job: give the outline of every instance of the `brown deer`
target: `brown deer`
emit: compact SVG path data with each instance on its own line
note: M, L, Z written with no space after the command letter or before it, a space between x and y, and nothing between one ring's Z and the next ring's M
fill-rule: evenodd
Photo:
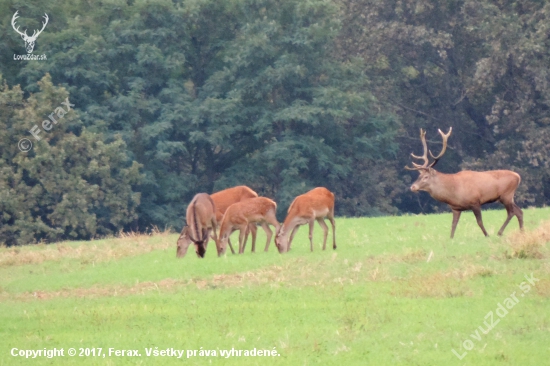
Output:
M507 211L507 218L497 234L501 235L511 219L515 215L518 219L520 230L523 230L523 212L514 202L514 194L521 181L519 174L508 170L497 170L480 172L470 171L463 171L453 174L446 174L438 172L433 168L446 151L448 138L452 131L452 126L446 135L438 129L443 141L443 147L438 156L434 156L428 149L424 130L420 129L420 138L422 142L424 151L422 156L417 156L411 153L412 158L424 160L422 165L414 163L412 168L404 167L409 170L418 170L420 175L410 188L414 192L421 190L428 192L433 198L450 206L453 216L451 236L452 239L462 211L472 210L478 224L485 236L488 236L482 221L481 208L483 204L499 201L504 205ZM428 151L434 160L429 164Z
M195 244L196 252L199 257L203 258L206 250L211 231L213 231L214 240L217 240L216 230L217 226L216 215L216 208L214 202L208 194L204 193L200 193L195 196L187 208L186 219L188 228L185 235Z
M276 218L276 212L277 206L275 202L270 199L263 197L256 197L239 202L229 206L224 215L220 228L220 233L216 243L219 257L226 252L226 246L230 234L235 230L240 230L239 241L239 254L244 253L244 244L245 234L250 224L260 223L263 229L266 231L267 239L265 250L267 253L271 239L273 233L267 224L271 224L278 230L279 224Z
M237 186L214 193L210 196L213 201L216 208L216 216L217 226L219 227L223 218L223 215L229 206L246 199L258 197L257 193L248 187L246 186ZM188 227L185 225L177 241L177 257L184 257L188 247L192 242L188 234ZM248 229L252 234L252 247L254 251L255 246L257 229L255 224L250 224ZM235 253L232 245L230 241L228 241L231 250L233 254ZM245 242L248 236L248 231L245 236Z
M218 225L220 227L224 215L228 207L235 203L248 199L258 197L258 194L250 188L246 186L238 186L230 188L212 194L211 196L216 206L216 217ZM245 244L247 240L249 232L252 234L252 250L254 253L257 234L257 229L256 224L250 224L245 234ZM231 241L228 238L228 243L232 253L235 254Z
M288 251L295 234L300 225L309 224L309 230L310 248L313 252L313 237L314 221L316 220L324 231L323 248L325 251L328 232L328 228L324 220L326 216L331 223L333 234L333 249L337 249L335 238L334 203L334 194L324 187L319 187L295 198L289 207L287 216L277 232L275 240L276 245L280 253Z
M186 254L189 246L192 242L192 241L189 236L188 231L189 233L189 228L188 226L184 226L177 241L177 251L176 256L179 258L184 257Z

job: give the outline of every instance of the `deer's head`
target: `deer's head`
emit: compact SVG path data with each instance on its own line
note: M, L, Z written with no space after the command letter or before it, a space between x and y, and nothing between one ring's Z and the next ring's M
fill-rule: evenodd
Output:
M285 230L284 225L281 225L278 230L275 237L275 244L279 252L280 253L284 253L288 251L288 243L289 239L288 238L285 234Z
M44 25L40 31L34 30L33 35L28 37L26 29L24 32L19 31L19 26L16 27L16 20L19 16L18 15L18 11L16 11L12 18L11 24L13 28L16 32L20 34L25 43L25 46L27 53L32 53L34 49L36 39L41 33L47 25L49 19L47 14L44 15L45 22L41 23Z
M184 227L177 241L177 252L176 254L178 258L181 258L185 256L189 246L192 242L188 234L188 226Z
M447 146L447 141L452 131L452 126L446 135L440 130L438 130L443 140L443 146L441 152L435 157L428 149L425 135L427 132L420 128L420 138L423 145L423 156L417 156L411 153L412 158L423 160L424 161L423 165L412 162L413 166L412 168L406 166L405 169L410 170L417 170L420 174L417 180L410 187L411 191L416 192L420 190L429 191L433 181L437 173L433 168L438 161L445 153ZM429 164L428 152L434 160Z

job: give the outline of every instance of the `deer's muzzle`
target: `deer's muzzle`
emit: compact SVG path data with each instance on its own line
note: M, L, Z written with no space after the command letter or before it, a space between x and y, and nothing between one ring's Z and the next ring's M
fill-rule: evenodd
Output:
M203 258L204 258L205 252L206 250L203 242L198 242L200 243L195 243L195 247L196 251L198 257Z

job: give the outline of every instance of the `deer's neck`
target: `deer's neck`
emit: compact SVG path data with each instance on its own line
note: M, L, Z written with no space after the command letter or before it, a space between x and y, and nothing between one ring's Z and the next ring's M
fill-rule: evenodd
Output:
M297 225L296 221L292 219L290 220L285 220L285 221L281 226L280 230L284 231L283 232L284 238L289 239L290 235L292 231Z
M230 233L231 235L232 226L229 222L229 220L223 220L221 226L220 225L219 237L222 238L226 235L229 237Z
M435 173L432 184L426 190L433 198L439 201L446 203L450 203L456 192L456 182L452 174L448 174L436 172Z

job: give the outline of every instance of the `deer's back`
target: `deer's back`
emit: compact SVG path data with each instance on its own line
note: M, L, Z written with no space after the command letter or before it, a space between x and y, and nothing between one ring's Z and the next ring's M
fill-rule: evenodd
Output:
M308 192L297 197L290 206L288 212L290 214L301 216L308 216L312 215L316 217L326 216L330 210L334 208L334 194L324 187L318 187Z
M248 187L246 186L237 186L220 191L210 195L215 204L217 210L224 214L227 208L233 204L241 201L247 199L258 197L257 193Z
M277 205L274 201L268 198L264 197L256 197L235 203L228 208L225 214L229 218L236 216L241 216L249 218L255 217L253 218L261 217L265 216L270 210L276 210Z
M509 198L513 198L514 193L518 186L521 180L520 176L516 173L508 170L495 170L491 171L480 172L470 171L463 171L448 176L455 180L452 190L458 205L474 205L487 203Z
M210 222L212 218L215 214L216 207L213 201L209 195L205 193L200 193L195 195L193 199L189 205L186 214L186 218L188 225L191 225L196 219L197 223L203 227L208 227Z

